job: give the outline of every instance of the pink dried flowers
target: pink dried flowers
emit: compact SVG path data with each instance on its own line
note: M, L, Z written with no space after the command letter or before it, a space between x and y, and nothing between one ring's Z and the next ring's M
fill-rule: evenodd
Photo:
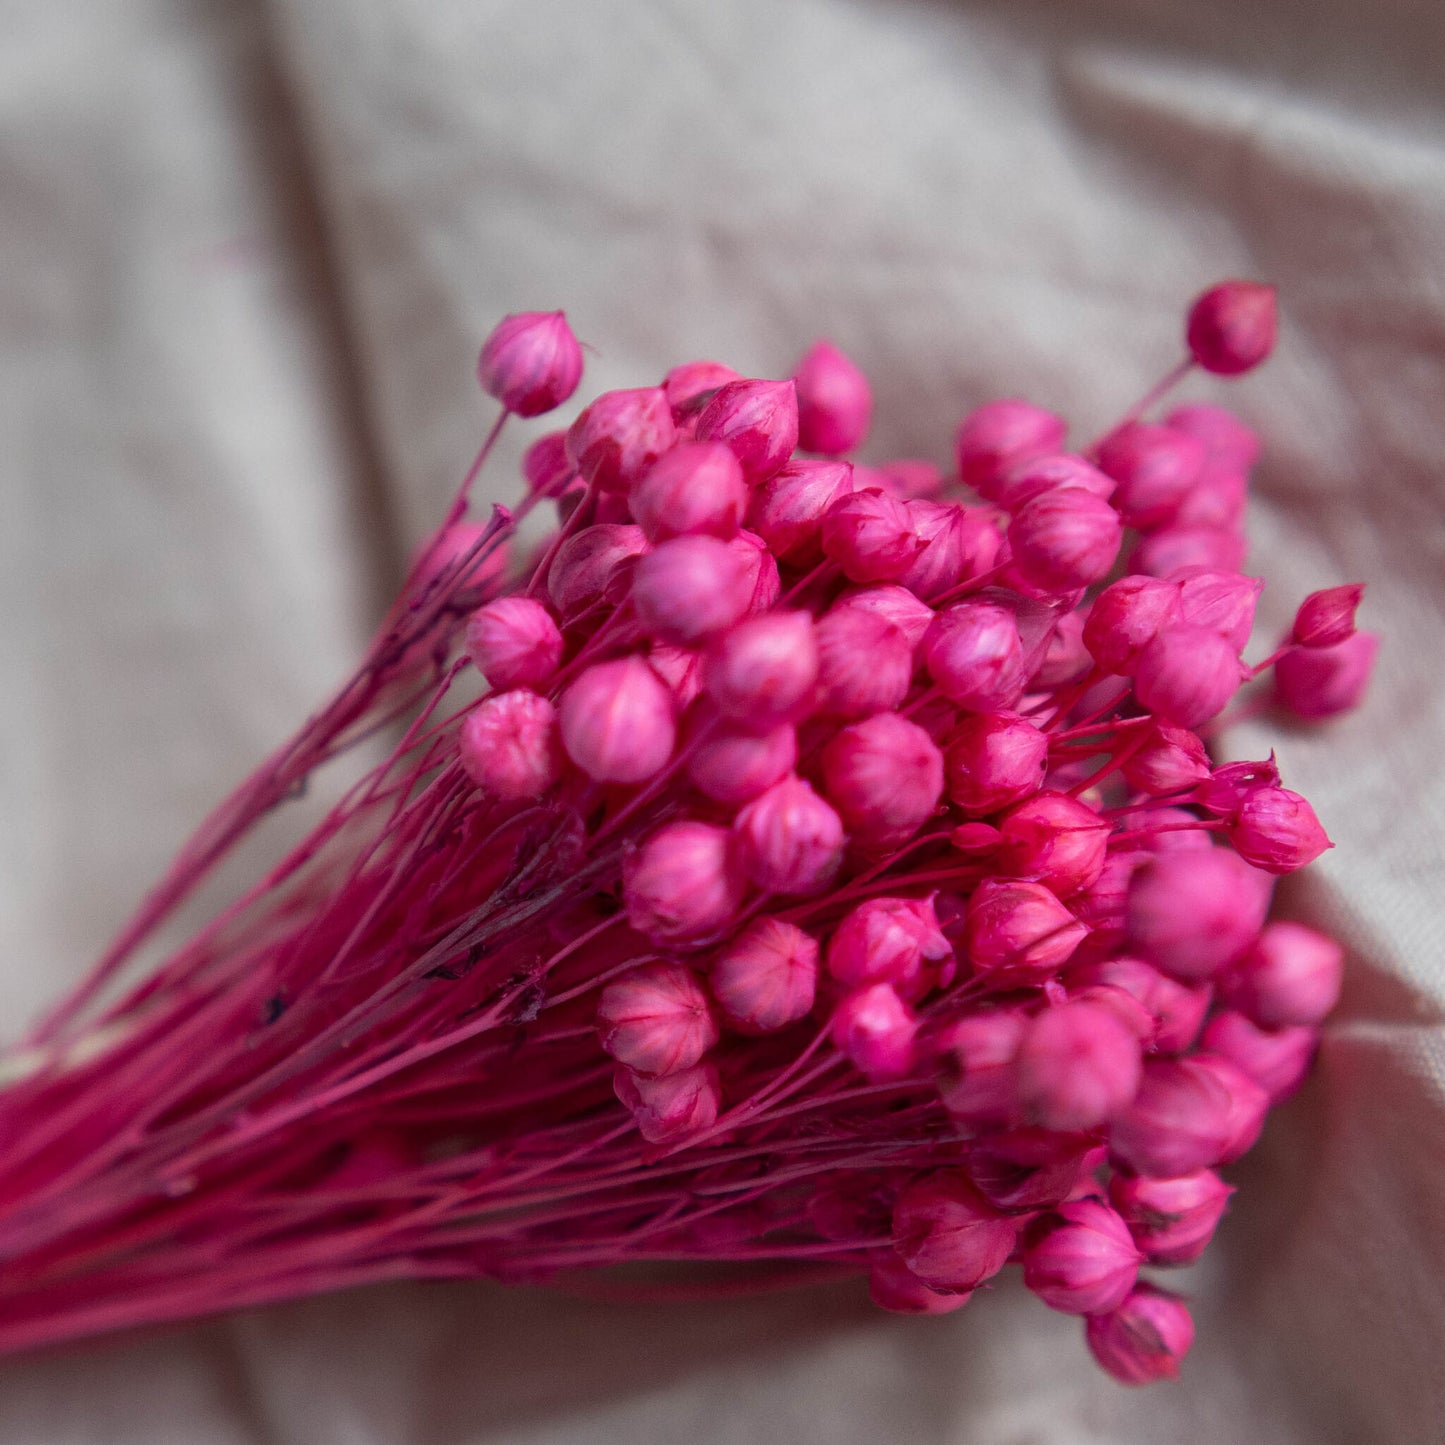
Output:
M1044 1303L1079 1316L1102 1367L1128 1384L1173 1376L1194 1335L1186 1302L1138 1276L1201 1253L1233 1192L1217 1172L1254 1143L1270 1104L1298 1086L1341 983L1340 947L1303 924L1265 921L1274 875L1305 866L1330 844L1312 810L1268 762L1214 765L1208 729L1267 668L1286 710L1327 717L1360 700L1377 640L1355 630L1358 585L1308 597L1278 652L1255 668L1243 663L1261 582L1241 573L1243 504L1256 438L1224 410L1199 404L1146 420L1164 385L1085 455L1067 452L1064 420L1019 399L985 403L957 431L961 491L924 463L851 464L871 421L872 389L852 359L819 342L787 381L752 380L710 361L674 368L659 385L607 393L527 452L519 513L466 520L467 484L351 683L215 813L87 981L7 1059L0 1099L0 1350L399 1276L539 1279L635 1261L710 1261L859 1273L882 1307L918 1314L954 1310L1014 1260ZM390 723L393 744L293 854L137 985L112 992L124 965L231 847L317 767ZM518 417L550 411L577 388L582 354L561 312L507 317L481 352L482 386ZM1258 364L1274 343L1273 290L1229 281L1193 305L1185 364L1229 376ZM552 498L562 526L508 585L502 560L518 516Z

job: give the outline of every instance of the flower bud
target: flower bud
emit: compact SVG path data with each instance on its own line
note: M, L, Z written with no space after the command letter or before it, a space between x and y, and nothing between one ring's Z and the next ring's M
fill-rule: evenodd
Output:
M777 557L798 566L810 566L822 558L821 528L824 516L839 499L854 492L854 469L846 462L797 460L788 462L753 491L747 524L763 538Z
M1067 897L1091 884L1102 872L1111 825L1093 809L1066 794L1050 791L1037 794L1013 806L999 823L1001 842L997 855L999 871L1007 875L1037 881L1061 897Z
M1218 715L1233 697L1244 677L1237 651L1218 632L1182 623L1161 632L1140 653L1135 670L1135 696L1140 705L1161 721L1185 728L1194 728Z
M449 595L456 601L458 594L475 594L489 591L503 578L508 566L509 550L505 542L493 542L485 552L481 551L488 529L478 522L458 521L447 526L433 543L425 547L415 564L408 590L415 596L423 595L446 580Z
M1186 623L1218 633L1228 641L1238 655L1247 645L1252 630L1257 601L1264 585L1262 579L1246 577L1237 573L1190 569L1176 578L1180 585L1181 610Z
M784 723L761 735L723 726L714 726L687 754L688 779L703 793L718 802L733 804L745 803L789 775L797 761L796 731L791 724Z
M1144 1061L1141 1081L1132 1103L1112 1120L1109 1143L1113 1154L1135 1173L1169 1179L1231 1159L1245 1129L1241 1110L1253 1117L1256 1134L1267 1104L1266 1095L1234 1066L1205 1054L1179 1058L1150 1057Z
M663 380L663 390L676 420L680 422L684 416L695 414L702 410L721 386L740 379L738 372L719 363L708 361L696 361L678 366L669 371Z
M575 420L566 435L567 453L583 477L602 491L626 493L678 438L667 399L661 388L650 387L607 392L598 397Z
M1129 935L1135 950L1172 977L1191 983L1210 978L1245 952L1259 935L1272 891L1267 877L1225 848L1212 847L1205 851L1159 853L1133 873L1126 916Z
M1248 371L1264 361L1274 349L1277 331L1277 300L1274 286L1233 279L1219 284L1202 293L1193 303L1188 314L1186 330L1187 345L1194 360L1207 371L1231 377Z
M1084 624L1083 641L1100 667L1120 675L1132 675L1142 652L1160 633L1183 620L1179 584L1150 577L1131 575L1120 579L1100 593L1090 608Z
M875 898L858 905L842 918L827 947L826 966L831 977L846 988L854 989L880 982L888 982L903 999L917 999L929 987L926 965L952 956L952 946L942 934L930 899Z
M1151 1264L1168 1266L1192 1263L1198 1259L1213 1236L1234 1190L1210 1169L1201 1169L1176 1178L1154 1179L1115 1172L1109 1186L1110 1201L1126 1223L1133 1238Z
M1088 1346L1103 1369L1124 1385L1140 1385L1178 1377L1179 1364L1193 1344L1194 1324L1184 1300L1147 1284L1139 1284L1119 1308L1109 1313L1092 1316L1085 1322Z
M968 601L951 606L937 614L922 643L922 659L933 680L951 701L971 711L990 712L1011 707L1021 695L1028 675L1020 632L1015 616L1008 608L991 602Z
M531 417L550 411L570 398L579 384L583 368L582 350L562 311L552 313L534 312L507 315L490 333L479 355L478 376L482 389L516 416Z
M668 688L673 697L675 710L679 715L700 695L702 687L702 655L697 651L655 642L648 654L648 664Z
M1117 511L1106 501L1078 487L1065 487L1047 492L1026 503L1016 514L1007 532L1015 566L1028 581L1048 591L1060 593L1091 585L1107 575L1117 555L1122 538L1122 527Z
M687 819L663 825L623 865L623 898L630 926L655 943L692 943L717 933L732 921L742 901L746 885L734 857L732 836L727 829Z
M637 1074L652 1076L677 1072L696 1064L717 1041L720 1034L705 990L695 974L681 965L661 963L638 967L608 983L601 992L596 1016L603 1050Z
M740 380L722 385L697 419L697 440L722 442L733 450L749 483L753 485L775 473L790 458L798 443L798 404L794 381Z
M1313 929L1294 922L1280 921L1267 924L1254 945L1224 982L1224 997L1261 1028L1280 1028L1292 1025L1318 1025L1337 1003L1343 979L1343 951L1337 942Z
M913 677L913 650L903 632L877 612L866 608L833 608L818 621L815 631L818 654L818 711L842 718L859 718L899 707L907 696Z
M1227 468L1245 476L1259 457L1260 443L1256 433L1231 412L1215 405L1196 403L1175 408L1165 419L1165 424L1175 430L1189 434L1205 445L1208 467Z
M1296 649L1279 658L1274 667L1275 696L1285 708L1304 719L1317 720L1338 715L1354 709L1362 700L1373 672L1380 641L1378 634L1357 632L1345 641L1329 647Z
M839 731L825 747L820 758L823 789L851 835L873 847L894 847L911 837L936 810L943 791L943 758L927 732L895 713L881 713Z
M1050 891L1039 884L988 878L978 885L969 904L963 944L966 956L979 973L1006 970L1022 982L1042 981L1052 976L1073 952L1088 931Z
M522 688L485 698L464 720L458 737L459 759L469 778L489 797L508 803L534 800L544 795L561 776L562 762L557 734L557 716L549 700Z
M736 817L734 827L743 868L752 882L768 893L807 895L824 890L833 879L842 861L845 842L843 826L837 813L803 780L790 776L775 784L745 806Z
M612 601L621 596L635 559L648 550L648 543L640 528L627 524L601 523L580 530L566 539L557 550L547 574L547 593L565 624L574 620L594 604L604 600Z
M614 1091L619 1100L631 1113L644 1139L653 1144L676 1143L707 1130L716 1122L721 1103L717 1070L711 1064L703 1063L688 1069L655 1078L640 1076L620 1067L614 1075Z
M776 612L747 619L710 644L703 661L704 688L721 713L741 726L767 731L795 715L812 695L818 672L818 657L813 620L806 611Z
M1141 1255L1123 1219L1111 1207L1096 1200L1086 1199L1064 1204L1026 1247L1023 1260L1025 1285L1051 1308L1067 1313L1087 1315L1106 1313L1121 1305L1137 1281Z
M1227 835L1239 855L1255 867L1271 873L1282 874L1302 868L1333 846L1306 799L1290 790L1276 787L1262 787L1251 792L1230 822Z
M694 643L731 626L745 614L752 600L753 586L744 557L733 551L728 543L711 536L693 535L670 538L639 559L633 573L632 601L639 620L650 634L671 642Z
M859 611L878 616L897 627L904 635L910 648L916 652L935 613L909 589L900 585L882 584L845 590L833 605L832 612Z
M940 1290L963 1291L972 1290L1001 1271L1013 1250L1017 1233L1014 1222L988 1205L963 1174L951 1171L917 1181L904 1190L894 1207L892 1244L906 1265L923 1282Z
M1123 991L1135 998L1150 1016L1152 1027L1144 1042L1159 1053L1178 1053L1187 1049L1198 1035L1212 999L1212 988L1208 983L1190 986L1169 977L1144 960L1127 957L1117 957L1092 962L1070 971L1069 984L1072 990L1105 987Z
M1031 676L1028 686L1029 691L1053 691L1084 680L1093 668L1093 661L1083 641L1084 614L1073 610L1060 617L1050 637L1042 660Z
M1318 1034L1315 1028L1307 1026L1288 1026L1275 1030L1263 1030L1239 1012L1224 1010L1214 1015L1205 1027L1201 1039L1201 1047L1233 1064L1267 1094L1272 1103L1278 1103L1295 1091L1307 1073L1318 1043Z
M957 435L956 452L961 479L989 500L1002 503L999 495L1009 471L1026 461L1062 451L1066 426L1059 416L1020 400L997 400L985 404L966 416Z
M919 598L929 601L994 568L1004 542L993 516L982 508L967 508L952 502L915 499L903 502L921 550L897 580Z
M632 514L651 542L657 543L675 535L705 534L726 540L736 535L748 506L749 494L740 466L732 452L720 443L681 444L660 457L633 487L629 499Z
M874 473L885 478L888 484L884 489L903 500L936 499L944 487L944 477L939 467L930 460L913 458L900 458L881 463Z
M1028 459L1011 468L992 484L990 500L1006 511L1016 513L1036 498L1064 488L1080 489L1106 501L1117 487L1114 479L1080 456L1068 453L1057 453Z
M1350 584L1311 593L1300 605L1293 626L1291 638L1296 645L1310 649L1334 647L1356 634L1355 616L1364 592L1364 584Z
M995 1209L1016 1215L1054 1208L1074 1196L1104 1160L1089 1136L1063 1134L1036 1128L1021 1128L990 1134L968 1145L967 1174L977 1190Z
M1122 775L1133 789L1151 796L1162 796L1188 788L1209 778L1212 767L1202 741L1192 731L1155 722L1148 729L1147 740L1127 757L1121 766Z
M1188 569L1198 568L1222 572L1236 572L1242 565L1248 550L1247 539L1237 531L1211 525L1184 525L1177 516L1173 524L1144 536L1129 556L1129 571L1165 579L1175 579ZM1180 511L1181 517L1190 501L1187 497Z
M918 1279L892 1251L879 1250L871 1257L869 1269L869 1294L874 1304L896 1314L935 1315L956 1311L968 1303L973 1291L936 1292Z
M1210 777L1199 785L1192 798L1194 804L1217 817L1232 818L1252 794L1260 789L1277 787L1281 779L1272 753L1269 759L1241 761L1220 765L1212 769Z
M1037 792L1045 777L1049 745L1047 735L1027 720L1011 713L981 713L964 717L949 738L944 757L948 796L966 815L983 816Z
M1023 1033L1014 1062L1016 1092L1023 1118L1048 1130L1081 1131L1103 1126L1131 1101L1140 1081L1141 1058L1138 1038L1111 1009L1098 1002L1071 1002L1048 1008L1031 1019Z
M744 563L749 599L747 610L749 614L766 613L777 603L781 594L780 576L776 560L760 537L750 531L742 530L725 544Z
M563 693L559 709L562 737L569 757L587 775L598 782L637 783L656 775L670 761L677 736L673 698L665 685L642 657L632 655L586 668Z
M1013 1061L1027 1022L1020 1010L1009 1008L961 1015L947 1025L937 1042L938 1089L945 1108L956 1117L981 1129L1016 1122L1018 1114Z
M532 443L523 455L521 466L522 475L533 492L542 496L559 498L576 473L566 453L565 432L560 430L547 433Z
M1126 929L1127 898L1133 872L1147 857L1147 852L1132 846L1108 853L1102 870L1095 882L1070 900L1070 911L1091 930L1089 949L1097 954L1102 954L1122 943Z
M916 534L905 504L879 491L866 490L842 495L831 505L821 521L822 550L853 581L862 583L898 580L922 552L923 543Z
M560 662L564 642L554 620L541 603L525 597L505 597L490 602L473 613L466 626L466 649L473 662L494 689L501 690L521 686L535 687L550 680Z
M798 443L803 449L828 455L842 455L861 444L868 432L872 411L872 392L865 375L843 352L826 340L819 340L803 357L793 375L797 390L798 422Z
M1199 479L1205 463L1205 447L1196 438L1168 427L1135 421L1125 423L1105 437L1098 448L1099 467L1118 483L1112 501L1126 525L1148 531L1168 523Z
M814 1005L820 948L816 940L790 922L764 915L757 918L719 952L710 965L709 978L713 992L730 1026L744 1034L762 1034L779 1030L807 1015Z
M835 1046L862 1073L876 1084L904 1078L913 1067L918 1020L889 984L880 983L845 996L838 1004L830 1020L830 1035Z

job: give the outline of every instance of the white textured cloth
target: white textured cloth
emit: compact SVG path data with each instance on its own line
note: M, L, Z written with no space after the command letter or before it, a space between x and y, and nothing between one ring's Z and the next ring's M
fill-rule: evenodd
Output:
M18 1445L479 1445L483 1442L952 1442L957 1445L1424 1443L1445 1438L1445 870L1445 616L1445 13L1435 0L1074 0L973 4L928 0L0 0L0 980L0 1032L9 1037L87 961L207 807L346 673L412 545L439 513L487 420L470 375L478 340L504 311L562 306L595 348L585 389L642 384L694 355L781 375L816 335L829 334L875 379L880 419L871 453L946 456L953 420L978 399L1023 392L1096 431L1173 360L1182 303L1213 278L1259 274L1281 285L1285 318L1279 357L1230 397L1265 434L1250 566L1268 578L1262 636L1313 586L1368 579L1367 623L1387 635L1375 692L1363 713L1321 731L1232 738L1243 753L1276 743L1288 781L1311 797L1340 846L1282 895L1349 941L1352 978L1313 1083L1272 1122L1198 1288L1199 1342L1180 1385L1127 1393L1093 1369L1076 1326L1005 1286L945 1320L894 1320L847 1287L699 1307L628 1307L480 1286L375 1290L0 1366L0 1439Z

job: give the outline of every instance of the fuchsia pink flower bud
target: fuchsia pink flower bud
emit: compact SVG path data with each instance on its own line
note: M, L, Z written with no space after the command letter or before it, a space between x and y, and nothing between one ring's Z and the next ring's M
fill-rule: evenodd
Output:
M1360 704L1373 672L1380 641L1378 634L1357 632L1347 640L1329 647L1299 648L1280 657L1273 668L1276 698L1285 708L1304 719L1318 720L1348 712Z
M1152 1019L1152 1027L1144 1042L1160 1053L1177 1053L1187 1049L1198 1035L1211 1002L1213 991L1209 984L1187 985L1167 976L1143 960L1125 956L1090 962L1070 971L1069 984L1073 989L1108 988L1124 991L1136 999Z
M816 940L793 924L767 915L755 919L714 957L708 974L712 990L730 1026L745 1034L762 1034L779 1030L807 1015L814 1005L820 948Z
M815 631L819 661L817 705L820 712L844 718L858 718L898 707L907 696L913 678L913 649L902 631L876 611L858 607L834 607L818 621Z
M1035 499L1063 488L1083 490L1100 499L1107 500L1116 488L1115 480L1081 457L1067 452L1028 459L1011 468L990 486L990 500L1007 511L1016 512Z
M1232 377L1250 370L1265 360L1274 348L1277 331L1277 304L1275 288L1270 285L1233 279L1210 288L1196 299L1188 314L1186 333L1188 348L1195 361L1207 371Z
M1355 616L1365 590L1363 584L1350 584L1311 593L1300 605L1293 625L1291 640L1298 646L1312 649L1333 647L1356 635Z
M1176 578L1187 569L1199 568L1223 572L1235 572L1243 564L1247 551L1247 540L1239 533L1214 525L1183 525L1176 523L1144 536L1129 556L1130 571L1161 578Z
M1006 482L1007 473L1018 464L1062 450L1066 429L1064 421L1055 414L1020 400L999 400L983 404L964 419L957 434L956 451L961 479L990 501L1001 501L996 489Z
M964 581L977 577L994 567L1004 542L993 516L982 509L919 498L903 502L920 546L918 554L897 580L918 597L926 601L939 597Z
M895 713L881 713L837 732L821 752L822 787L852 836L874 847L893 846L909 839L935 811L943 791L943 757L927 732Z
M1135 695L1140 705L1164 722L1192 729L1218 715L1232 698L1243 680L1243 671L1236 649L1217 631L1181 623L1159 633L1141 652L1135 665Z
M505 542L494 544L484 554L480 550L488 529L480 523L463 520L448 525L433 544L424 549L416 564L410 590L417 595L425 594L446 575L450 587L460 591L473 592L489 588L501 580L508 567L509 549Z
M529 446L523 456L521 464L522 474L532 491L543 496L559 497L575 473L572 464L566 453L565 431L554 431L541 436Z
M706 992L694 972L680 965L661 963L636 968L605 985L598 1002L597 1018L602 1047L617 1061L638 1074L652 1076L677 1072L696 1064L717 1041L719 1033Z
M822 551L841 568L845 575L855 582L894 581L903 575L922 551L923 544L915 532L905 504L881 492L869 490L841 495L829 508L821 523Z
M1201 1047L1234 1065L1266 1093L1273 1104L1292 1094L1305 1077L1318 1043L1318 1032L1311 1026L1288 1026L1273 1030L1261 1029L1242 1014L1232 1010L1224 1010L1215 1014L1205 1026L1201 1039Z
M750 484L754 484L772 475L790 458L798 443L799 414L794 381L747 380L726 383L719 388L698 419L696 433L698 441L721 441L734 451Z
M570 398L579 384L583 368L582 350L562 311L550 313L532 312L507 315L488 336L479 356L478 377L483 390L516 416L531 417L550 411Z
M588 776L599 782L638 783L656 774L670 761L677 738L673 698L666 686L643 658L632 655L586 668L563 693L559 709L562 738L569 757Z
M1065 794L1050 791L1037 794L1012 807L999 824L1001 840L996 859L1001 872L1041 883L1062 898L1089 886L1102 872L1111 825L1085 804Z
M1199 479L1205 463L1205 446L1192 436L1168 427L1135 421L1127 422L1105 437L1099 448L1099 467L1118 483L1112 501L1126 524L1146 531L1168 523Z
M1027 1287L1053 1309L1072 1314L1091 1315L1106 1313L1120 1306L1135 1286L1142 1257L1123 1219L1113 1209L1098 1200L1086 1199L1064 1204L1031 1239L1024 1252L1024 1279Z
M1210 778L1211 767L1207 752L1196 734L1186 729L1155 723L1149 729L1147 740L1123 762L1121 772L1132 788L1152 796L1162 796L1183 790Z
M1117 555L1122 538L1122 526L1118 513L1107 501L1078 487L1065 487L1043 493L1025 504L1016 514L1007 532L1015 566L1026 580L1050 592L1065 592L1093 584L1107 575Z
M1062 615L1049 639L1043 659L1031 676L1028 685L1029 691L1058 689L1083 680L1093 669L1093 661L1083 641L1084 615L1077 610Z
M1306 926L1288 921L1267 923L1253 947L1223 982L1225 999L1262 1028L1280 1028L1292 1025L1314 1026L1321 1022L1335 1005L1340 993L1343 975L1343 951L1336 941Z
M687 754L688 777L700 791L717 802L736 804L747 802L788 775L798 760L796 733L792 725L784 723L761 735L723 726L714 726Z
M1105 1155L1095 1149L1091 1136L1063 1134L1038 1128L1020 1128L1001 1133L990 1133L968 1146L967 1172L976 1189L998 1210L1019 1215L1060 1205L1088 1183L1088 1175L1105 1162Z
M990 1206L962 1173L940 1173L907 1186L896 1202L893 1219L893 1246L911 1272L933 1288L949 1291L972 1290L1001 1271L1013 1250L1017 1231L1013 1221Z
M683 534L706 534L726 540L737 534L749 502L749 493L736 457L721 443L682 444L661 456L633 487L629 499L632 515L653 543Z
M1018 1112L1013 1061L1027 1022L1021 1011L1012 1008L960 1015L948 1025L937 1040L938 1088L945 1107L951 1114L980 1128L1017 1122Z
M1193 797L1193 803L1217 817L1232 818L1252 793L1262 788L1279 786L1280 776L1272 753L1269 759L1241 761L1220 765L1212 770L1210 777L1197 788Z
M1019 699L1027 678L1023 645L1015 616L1008 608L991 602L968 601L951 606L936 615L922 643L922 658L932 679L950 700L971 711L990 712L1010 707Z
M913 1068L918 1020L890 984L879 983L844 996L834 1010L829 1026L833 1043L857 1069L875 1083L889 1082L905 1077Z
M663 390L676 419L701 410L721 386L740 379L738 372L722 364L705 360L682 364L669 371L663 380Z
M751 613L764 613L777 603L781 594L780 573L775 559L762 540L750 531L742 530L725 544L743 563L748 582L747 590L750 598L747 610Z
M734 854L734 840L728 829L685 819L661 826L623 865L623 898L630 926L650 940L660 943L693 943L716 933L733 920L745 892L745 882Z
M648 663L672 694L676 712L680 714L700 695L702 687L702 656L698 651L655 642L648 654Z
M851 589L843 592L833 606L831 612L859 611L878 616L898 628L904 635L911 649L916 651L935 615L933 611L905 586L882 584Z
M1191 625L1216 632L1228 641L1236 653L1242 652L1247 644L1252 630L1257 601L1264 585L1262 580L1233 573L1191 569L1175 578L1180 583L1180 601L1184 620Z
M1006 971L1024 981L1042 981L1053 975L1071 954L1088 931L1049 890L1035 883L988 878L978 885L970 901L963 941L966 956L978 972Z
M1167 426L1197 438L1205 445L1208 466L1212 468L1227 468L1240 475L1247 475L1258 457L1260 448L1258 435L1228 409L1209 404L1195 403L1176 408L1164 419Z
M583 477L604 492L627 492L675 441L677 434L668 400L660 388L652 387L613 391L602 394L579 415L566 434L567 453Z
M652 1079L619 1067L614 1077L614 1090L619 1100L631 1113L644 1139L653 1144L676 1143L710 1128L716 1121L722 1103L717 1071L711 1064L705 1063Z
M1175 1178L1155 1179L1116 1172L1110 1180L1109 1198L1150 1263L1157 1265L1183 1265L1198 1259L1214 1234L1234 1190L1210 1169L1203 1169Z
M1294 871L1307 865L1333 845L1325 833L1309 803L1300 795L1284 788L1262 787L1250 792L1230 821L1228 833L1235 850L1250 864L1267 872L1278 874Z
M789 776L768 789L739 811L734 823L742 865L752 882L768 893L807 895L826 889L841 865L845 842L843 825L834 809L801 779Z
M710 645L704 659L704 688L721 713L742 726L764 731L793 716L811 696L817 678L819 662L813 621L808 612L776 612L745 620Z
M1183 617L1178 583L1133 575L1120 579L1100 593L1090 608L1083 630L1084 643L1100 667L1117 674L1132 675L1142 652L1161 632L1179 623Z
M944 1314L963 1308L971 1297L972 1291L939 1292L931 1289L915 1276L892 1251L878 1251L871 1259L869 1270L869 1294L873 1303L893 1313L924 1315Z
M837 456L855 449L867 435L872 413L872 395L868 380L854 362L828 340L818 340L802 359L795 372L798 412L798 445L805 450Z
M616 600L623 592L635 559L648 550L648 543L640 528L629 524L600 523L576 532L558 548L547 575L547 592L564 623L574 620L594 604L603 600Z
M505 597L490 602L471 615L466 628L466 648L471 659L493 688L500 690L520 686L535 687L550 680L560 664L563 646L562 635L543 604L525 597Z
M854 469L846 462L795 460L787 463L754 490L747 522L766 542L778 558L801 566L811 565L822 557L821 529L824 516L835 503L855 490Z
M1128 900L1128 933L1136 950L1166 973L1187 983L1210 978L1245 952L1261 931L1270 896L1270 880L1228 849L1214 847L1207 850L1160 853L1133 873Z
M1050 1130L1073 1131L1094 1129L1107 1123L1132 1100L1140 1081L1141 1061L1139 1039L1113 1010L1100 1002L1080 1001L1050 1007L1034 1017L1025 1028L1015 1057L1016 1093L1025 1120Z
M949 798L966 814L980 817L1035 793L1042 785L1047 766L1048 736L1025 719L1009 713L982 713L963 718L949 739L944 758Z
M1194 1342L1194 1323L1183 1299L1147 1284L1139 1284L1117 1310L1087 1319L1086 1340L1098 1363L1114 1378L1127 1385L1140 1385L1178 1377L1179 1364Z
M753 597L754 580L749 576L746 560L723 541L711 536L693 535L670 538L639 559L633 573L632 601L640 623L653 635L672 642L696 643L731 626L747 612Z
M943 489L944 477L939 467L932 461L915 458L899 458L882 463L874 471L888 480L887 490L904 500L936 498Z
M826 965L830 976L846 988L852 989L880 982L888 982L903 999L917 999L931 983L926 965L951 957L953 948L941 932L930 900L876 898L860 904L843 917L827 946Z
M545 794L560 778L562 762L558 741L557 716L549 700L522 688L486 698L468 715L461 727L458 743L460 760L470 779L488 796L505 803L536 800Z
M1209 1055L1196 1055L1180 1058L1146 1058L1139 1088L1131 1104L1113 1119L1109 1143L1114 1156L1136 1173L1168 1179L1235 1159L1255 1141L1268 1104L1264 1091L1229 1062Z

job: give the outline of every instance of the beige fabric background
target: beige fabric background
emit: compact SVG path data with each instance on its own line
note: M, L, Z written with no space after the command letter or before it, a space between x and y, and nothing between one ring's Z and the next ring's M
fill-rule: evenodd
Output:
M1312 797L1341 846L1288 891L1288 905L1349 938L1355 973L1313 1084L1272 1124L1199 1290L1200 1343L1180 1386L1130 1394L1089 1366L1076 1327L1006 1286L949 1320L892 1320L847 1288L691 1309L610 1306L485 1287L378 1290L0 1367L0 1441L22 1445L480 1445L484 1442L950 1442L954 1445L1082 1445L1086 1442L1427 1442L1445 1439L1445 883L1445 662L1445 14L1436 0L1058 0L1058 4L851 0L0 0L0 1034L8 1038L83 965L204 809L345 673L411 547L438 513L487 419L470 376L479 339L504 311L563 305L595 351L587 387L640 384L694 354L777 375L821 332L865 364L880 396L876 452L946 455L954 418L983 396L1023 391L1096 429L1173 359L1180 305L1207 281L1233 272L1274 278L1287 308L1280 357L1233 396L1268 437L1251 564L1270 579L1264 624L1279 627L1303 590L1352 577L1370 579L1369 621L1388 638L1368 710L1324 732L1276 738L1288 779Z

